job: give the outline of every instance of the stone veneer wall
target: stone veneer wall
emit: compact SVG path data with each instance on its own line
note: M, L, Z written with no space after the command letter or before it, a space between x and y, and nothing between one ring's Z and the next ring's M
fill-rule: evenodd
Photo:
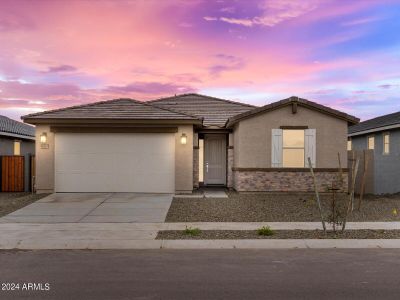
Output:
M193 187L195 188L199 188L199 148L194 147L193 152Z
M233 180L233 171L232 171L234 160L234 149L231 147L229 147L227 153L228 153L227 164L227 187L229 188L233 188L234 185Z
M240 171L234 170L233 175L234 179L234 187L236 191L258 191L287 192L298 191L309 192L314 190L312 177L309 171ZM320 192L327 192L329 187L331 187L333 181L337 180L338 173L330 171L317 171L315 173ZM343 190L347 192L348 172L343 172Z

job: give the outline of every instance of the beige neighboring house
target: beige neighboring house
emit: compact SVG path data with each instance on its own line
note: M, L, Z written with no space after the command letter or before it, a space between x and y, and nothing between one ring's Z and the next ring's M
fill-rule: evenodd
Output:
M297 97L293 97L261 107L195 94L186 94L145 102L128 99L117 99L32 114L23 117L24 122L36 125L36 192L132 192L155 193L190 193L201 185L208 186L224 186L240 191L308 191L312 189L312 181L307 164L307 157L311 159L323 191L337 175L338 167L337 153L340 153L343 165L347 162L347 131L349 125L358 123L359 119L328 107Z

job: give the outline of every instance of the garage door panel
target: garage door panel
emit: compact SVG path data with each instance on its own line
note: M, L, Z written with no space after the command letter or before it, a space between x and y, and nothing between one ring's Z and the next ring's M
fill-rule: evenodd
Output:
M174 134L148 134L126 133L117 134L69 133L57 133L55 145L55 162L56 192L150 192L173 193L175 188L175 141Z

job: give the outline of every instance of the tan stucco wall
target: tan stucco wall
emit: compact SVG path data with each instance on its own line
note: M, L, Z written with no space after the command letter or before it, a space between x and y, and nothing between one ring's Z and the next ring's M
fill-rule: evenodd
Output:
M193 125L182 125L178 127L178 131L175 135L176 142L175 149L175 184L177 193L191 193L193 189ZM180 139L183 132L187 135L187 143L184 145L182 145Z
M36 189L38 193L54 192L54 175L55 171L54 164L54 146L55 144L54 133L50 132L50 126L46 125L37 125L36 130ZM193 125L182 125L178 127L178 131L175 135L175 188L178 193L191 193L193 188ZM40 141L40 136L43 132L47 133L49 149L42 149ZM186 145L181 145L181 136L183 132L187 135L187 141Z
M36 125L36 142L35 148L36 170L35 185L37 193L48 193L54 191L54 135L50 130L50 126L46 125ZM40 140L40 136L43 132L47 133L47 139L48 149L43 149Z
M235 125L234 132L234 167L251 168L267 168L271 167L271 131L282 126L307 126L311 129L316 129L316 168L338 168L338 162L337 153L340 153L342 163L342 167L346 167L347 157L347 122L343 120L298 105L297 113L293 115L291 106L287 106L279 109L263 113L241 121Z

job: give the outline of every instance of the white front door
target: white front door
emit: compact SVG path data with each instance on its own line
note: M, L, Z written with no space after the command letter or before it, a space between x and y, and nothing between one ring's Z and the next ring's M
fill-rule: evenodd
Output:
M226 135L218 134L205 134L204 139L204 184L226 184Z
M55 192L124 192L173 193L175 189L175 138L173 133L55 133Z

